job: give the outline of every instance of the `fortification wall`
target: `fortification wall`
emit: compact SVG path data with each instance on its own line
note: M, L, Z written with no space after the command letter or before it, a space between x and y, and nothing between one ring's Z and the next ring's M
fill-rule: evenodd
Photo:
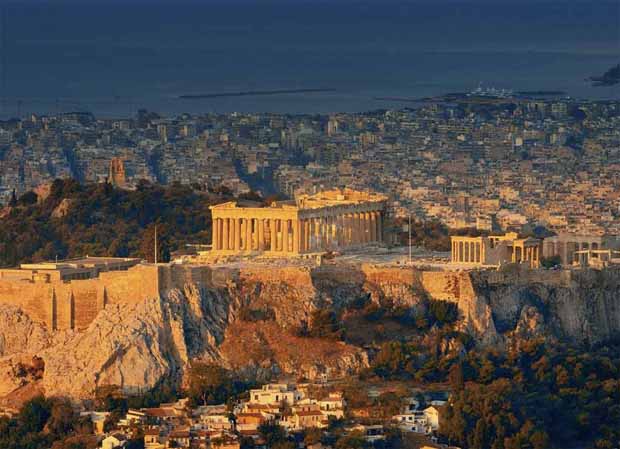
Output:
M431 298L441 300L456 302L465 298L473 299L475 296L475 292L470 272L462 271L425 271L421 273L421 282L424 289Z
M82 280L41 282L6 280L0 279L0 303L13 305L22 308L34 321L45 324L49 329L85 329L102 309L109 303L136 303L148 298L155 297L159 294L159 282L157 268L153 266L140 265L125 271L102 272L99 278Z
M546 285L551 285L561 287L569 287L573 279L573 271L569 270L533 270L517 265L513 265L501 270L493 271L486 271L476 272L474 277L491 285L504 284L528 284L543 283Z
M0 304L8 304L20 307L35 321L46 325L51 329L85 329L108 303L138 303L175 288L181 289L189 283L205 288L225 288L232 283L241 288L258 284L268 286L265 295L277 295L282 300L331 294L349 297L370 293L374 299L387 298L413 307L425 297L456 302L461 309L472 308L472 315L477 314L489 287L508 285L513 286L536 284L554 287L569 287L576 282L576 274L569 271L531 270L517 267L498 271L423 271L409 267L390 267L368 264L364 265L327 265L319 267L286 266L276 267L249 265L242 268L199 265L138 265L126 271L102 272L99 278L85 280L37 282L0 278Z

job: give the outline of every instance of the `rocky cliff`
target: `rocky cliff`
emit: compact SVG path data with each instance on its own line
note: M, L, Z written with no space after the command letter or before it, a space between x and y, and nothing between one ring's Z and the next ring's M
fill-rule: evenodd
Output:
M181 381L191 360L201 359L260 376L287 373L311 378L326 374L339 376L353 373L368 365L368 355L364 349L349 344L297 337L294 332L316 308L339 308L364 296L378 303L390 302L416 308L424 307L429 298L456 302L460 312L459 328L471 335L479 345L513 346L532 336L570 340L577 343L593 343L620 336L620 271L546 272L513 271L495 272L437 272L395 268L359 267L334 265L320 268L215 269L209 282L191 282L162 291L159 296L136 302L107 304L84 331L51 332L14 306L0 306L0 396L36 383L49 395L65 395L78 399L92 396L98 387L112 384L121 386L127 391L144 391L165 380ZM247 321L239 318L245 310L269 315L269 320ZM40 357L45 366L41 372L33 364L33 356Z

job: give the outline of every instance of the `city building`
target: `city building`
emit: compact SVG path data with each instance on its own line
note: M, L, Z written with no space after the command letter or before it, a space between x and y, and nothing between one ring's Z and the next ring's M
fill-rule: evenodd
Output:
M90 279L97 278L101 272L118 271L124 271L140 263L142 259L136 258L92 257L86 256L86 257L53 262L46 262L21 264L19 269L0 269L0 280L39 282L66 281L81 279Z

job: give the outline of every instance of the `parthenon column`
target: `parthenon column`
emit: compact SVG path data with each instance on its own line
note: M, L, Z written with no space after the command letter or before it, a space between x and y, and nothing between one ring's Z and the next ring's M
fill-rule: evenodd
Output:
M240 223L241 228L240 239L240 250L246 250L247 248L247 219L243 218L238 219L240 220L241 224Z
M369 222L370 228L370 239L373 243L377 241L377 235L376 216L376 212L374 211L370 213L370 224Z
M314 218L313 222L314 228L314 245L313 245L315 250L320 250L321 248L321 233L320 218L316 217L318 218Z
M337 218L333 215L328 216L328 227L329 243L331 247L333 247L337 246L336 236L336 232L337 226L336 228L335 218Z
M363 244L364 242L364 226L363 213L356 213L356 223L357 243L359 244Z
M213 249L217 250L221 249L219 247L219 223L220 219L215 218L212 222L213 231L212 234L212 245Z
M382 214L381 212L377 212L376 220L377 224L377 239L379 242L383 242L383 231Z
M277 236L275 219L269 219L268 221L269 225L270 239L270 251L274 253L277 249L276 243L277 239Z
M258 233L258 250L263 252L265 244L264 240L264 219L257 219Z
M365 211L364 215L364 219L365 243L369 243L372 241L371 236L371 224L370 213Z
M235 219L231 218L228 219L229 233L229 239L227 245L228 249L232 250L233 248L234 250L235 240Z
M282 250L285 254L289 252L289 221L290 220L286 219L282 221Z
M300 221L298 220L293 220L292 222L293 234L292 232L293 244L293 253L298 254L300 251Z
M240 250L241 236L241 219L237 218L234 218L234 226L235 230L234 235L234 250L238 252Z
M349 247L352 243L352 220L353 222L352 214L348 213L344 215L345 231L345 245Z
M365 213L360 211L359 216L359 221L358 226L359 238L360 244L365 244L366 240L366 226Z
M229 218L224 218L223 221L222 240L221 249L226 250L230 249L229 248L228 243L229 245Z
M339 212L338 214L335 218L336 234L336 243L338 247L341 247L342 245L343 229L342 216Z

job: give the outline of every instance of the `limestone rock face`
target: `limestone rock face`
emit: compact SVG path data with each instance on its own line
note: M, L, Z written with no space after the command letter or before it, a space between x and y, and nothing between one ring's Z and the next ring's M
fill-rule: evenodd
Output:
M33 379L27 369L32 362L32 355L51 345L52 339L45 327L32 321L29 316L16 307L5 305L0 305L0 398L18 389Z
M288 374L313 379L324 375L347 376L369 365L367 352L360 347L326 340L296 337L294 332L318 308L341 308L358 299L371 297L371 301L422 307L429 298L456 302L460 313L459 329L471 335L479 346L514 347L531 338L553 338L592 343L620 336L620 270L584 271L575 273L533 272L420 272L410 269L352 269L335 267L317 269L289 268L215 273L211 284L190 282L179 288L170 288L157 297L137 303L108 304L84 331L49 332L43 325L35 323L20 309L10 306L0 306L0 396L23 387L28 382L41 384L47 395L64 395L76 399L90 398L100 386L117 385L127 391L145 391L163 381L182 381L188 366L194 360L210 361L238 371L267 377L274 374ZM441 341L442 354L465 352L462 343L456 340ZM247 310L266 312L267 319L255 322L240 319ZM33 356L42 357L44 365L42 379L32 364Z
M70 209L73 202L73 200L66 198L64 198L56 208L52 211L51 216L53 218L61 218L67 215Z
M0 305L0 358L11 355L21 353L31 353L39 351L49 345L51 341L51 337L46 329L43 325L33 322L28 315L18 308L10 305Z
M61 395L77 398L93 396L98 386L116 385L128 392L144 391L154 387L164 379L173 380L179 379L191 358L217 358L216 345L223 332L220 328L226 321L226 307L221 307L216 296L203 294L196 286L188 286L184 291L172 290L163 297L151 299L135 305L118 304L107 306L84 332L75 334L65 342L49 348L42 353L45 363L43 382L46 394Z
M615 338L620 335L620 270L584 270L571 273L570 278L560 279L513 279L491 284L477 281L476 290L482 300L487 302L492 312L493 320L499 333L511 338L530 338L534 336L552 336L568 340L574 343L595 343Z

